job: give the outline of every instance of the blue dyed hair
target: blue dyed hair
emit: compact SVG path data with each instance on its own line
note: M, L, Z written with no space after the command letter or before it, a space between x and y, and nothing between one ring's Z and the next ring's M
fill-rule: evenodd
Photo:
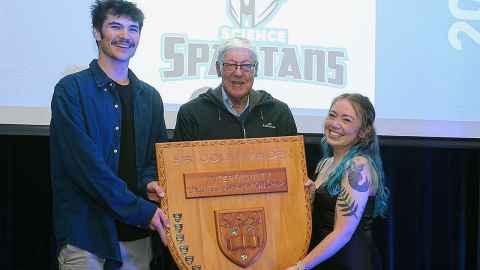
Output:
M339 96L334 99L330 108L339 100L344 99L348 100L352 105L357 114L361 119L361 125L360 132L364 132L365 136L362 136L357 142L342 159L335 169L328 175L328 179L322 184L331 196L336 196L340 191L340 185L347 167L351 164L353 158L357 156L362 156L368 160L373 170L372 179L373 188L376 190L375 201L374 216L384 216L388 206L388 202L389 192L384 183L385 178L383 168L380 152L378 139L373 125L375 118L375 111L373 106L367 97L359 94L353 94L347 93ZM321 141L321 145L324 159L332 157L333 153L331 146L327 144L325 136Z

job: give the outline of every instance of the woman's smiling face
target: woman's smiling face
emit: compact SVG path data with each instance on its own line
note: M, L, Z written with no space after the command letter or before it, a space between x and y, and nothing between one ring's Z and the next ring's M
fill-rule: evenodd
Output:
M339 99L331 107L324 124L324 133L327 143L335 150L343 149L347 150L357 143L360 138L361 122L361 117L360 117L350 101L346 99Z

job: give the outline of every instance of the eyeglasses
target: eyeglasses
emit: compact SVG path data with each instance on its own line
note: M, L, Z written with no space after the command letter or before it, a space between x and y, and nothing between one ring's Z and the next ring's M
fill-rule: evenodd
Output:
M248 63L249 64L242 64L226 63L222 63L223 67L223 70L228 72L232 72L236 70L238 69L236 68L240 68L240 71L245 72L252 72L256 65Z

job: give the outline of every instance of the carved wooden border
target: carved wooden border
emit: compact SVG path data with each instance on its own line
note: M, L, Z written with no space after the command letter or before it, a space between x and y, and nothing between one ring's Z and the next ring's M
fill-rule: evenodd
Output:
M301 144L300 153L301 158L300 163L302 167L303 175L307 177L306 164L304 142L303 135L297 136L270 137L262 138L235 139L223 140L213 140L195 141L175 142L159 143L155 144L157 163L157 171L160 184L165 189L165 193L169 190L166 181L166 169L164 165L163 154L163 149L174 146L178 148L179 147L207 146L214 145L238 145L247 144L251 142L260 143L285 142L295 142ZM175 250L171 254L177 265L183 270L189 270L193 267L186 264L184 259L178 252L169 230L174 228L169 228L166 233L167 237L167 244L170 251ZM310 213L307 218L307 235L302 256L297 259L301 259L307 254L312 232L311 231L312 222L311 218L311 211L310 196L308 192L304 192L307 211ZM161 208L169 219L172 219L170 211L169 213L168 200L166 196L160 203ZM157 158L163 158L160 160Z

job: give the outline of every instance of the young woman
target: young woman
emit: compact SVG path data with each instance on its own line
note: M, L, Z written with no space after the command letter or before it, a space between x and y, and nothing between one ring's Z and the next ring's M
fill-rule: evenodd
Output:
M319 163L316 170L317 176L315 182L307 181L306 185L310 186L314 197L312 219L312 238L309 252L306 257L287 270L306 269L358 270L371 269L379 269L381 264L371 235L373 217L383 216L387 207L388 192L383 183L384 177L378 142L374 127L375 111L369 99L359 94L344 94L336 97L333 101L324 125L324 136L321 143L324 154L323 158Z

